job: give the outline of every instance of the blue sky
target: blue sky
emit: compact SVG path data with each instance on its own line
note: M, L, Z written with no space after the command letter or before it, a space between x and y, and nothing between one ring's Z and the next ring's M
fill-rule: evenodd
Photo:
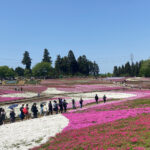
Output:
M11 67L22 66L21 61L25 50L29 51L32 59L32 66L41 61L43 54L43 49L47 47L54 62L58 53L62 56L66 55L70 49L74 51L76 57L85 54L90 60L94 60L99 64L101 73L112 72L114 65L121 65L130 60L130 56L132 53L134 57L133 61L138 61L142 59L148 59L150 56L150 0L0 0L0 65L7 65Z

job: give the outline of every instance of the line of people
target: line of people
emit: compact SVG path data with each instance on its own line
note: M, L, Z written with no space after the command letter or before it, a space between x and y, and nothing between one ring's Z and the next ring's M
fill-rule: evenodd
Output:
M39 114L42 116L51 115L53 115L53 113L58 114L59 112L62 113L67 111L67 106L68 104L65 99L63 101L60 97L58 100L59 102L58 104L56 100L55 99L53 106L51 101L49 101L48 105L48 109L46 106L46 102L41 103L40 106L40 112L39 111L36 103L33 103L32 107L31 108L31 113L29 113L29 107L27 103L26 105L22 104L21 108L20 106L20 111L19 118L23 121L25 119L33 118L37 118ZM0 108L0 125L4 124L5 118L6 120L6 114L4 109L2 108ZM9 116L11 124L12 123L16 121L16 114L14 108L11 108Z
M25 119L33 118L37 118L39 113L41 116L52 115L53 115L54 111L56 113L54 114L62 113L67 111L67 106L68 104L65 99L59 98L58 101L58 103L55 99L53 106L51 101L49 101L48 106L47 108L46 106L46 102L42 102L40 105L40 113L39 111L36 103L33 103L32 107L31 108L31 112L33 113L29 113L29 108L28 104L24 105L23 103L22 106L20 108L20 112L19 116L22 121ZM4 122L6 118L6 114L4 109L2 108L0 108L0 125L4 124ZM16 118L16 115L14 109L12 108L9 115L10 121L11 123L15 122ZM72 99L72 108L75 109L76 109L76 103L74 99ZM83 106L83 102L84 102L82 98L81 97L79 101L80 107L81 109ZM98 102L99 98L97 94L95 96L95 100L98 105ZM105 94L103 97L104 104L105 102L106 104L106 98L107 98Z

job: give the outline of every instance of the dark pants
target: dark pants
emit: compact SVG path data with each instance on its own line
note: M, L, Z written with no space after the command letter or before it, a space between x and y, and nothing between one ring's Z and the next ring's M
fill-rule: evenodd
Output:
M15 118L10 118L10 122L12 123L15 122Z
M51 108L49 111L49 114L53 115L51 114L53 114L53 110Z
M37 118L37 113L34 113L33 116L35 118Z
M61 105L60 110L61 114L63 111L63 107Z
M67 110L67 107L64 107L64 112L68 111Z

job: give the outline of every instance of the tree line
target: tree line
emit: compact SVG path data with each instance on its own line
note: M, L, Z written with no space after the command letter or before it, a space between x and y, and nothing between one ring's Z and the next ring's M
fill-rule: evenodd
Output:
M86 55L84 55L80 56L76 59L72 50L69 51L67 56L61 57L62 56L58 55L54 63L54 68L52 65L52 59L48 50L49 49L44 49L43 59L41 61L31 68L32 60L28 51L25 51L23 55L22 64L25 65L25 68L19 67L17 67L14 69L7 66L0 66L0 77L2 81L2 79L13 78L17 76L22 77L27 77L46 78L56 78L64 76L90 76L88 75L98 76L99 74L99 67L97 63L95 61L93 62L88 59L87 59Z
M142 61L134 63L132 61L132 64L131 64L128 62L124 65L117 67L118 66L114 66L113 75L117 77L124 76L131 76L129 77L139 76L141 66L142 62Z
M136 76L139 77L137 76L142 77L140 76L145 77L150 77L150 59L146 60L142 60L138 62L134 63L133 61L131 64L128 62L124 65L117 67L118 66L114 66L113 72L113 76L119 77L123 76L127 76L128 78L128 76L132 77Z

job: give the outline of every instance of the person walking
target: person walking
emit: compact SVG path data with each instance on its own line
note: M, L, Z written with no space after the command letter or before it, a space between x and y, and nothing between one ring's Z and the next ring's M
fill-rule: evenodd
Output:
M23 111L24 107L24 104L22 104L22 106L20 108L20 118L23 122L23 120L25 116Z
M1 114L2 108L0 108L0 125L4 124L3 123L2 115Z
M6 117L6 113L4 109L2 108L1 112L2 120L3 124L4 124Z
M105 102L106 104L106 98L107 98L105 94L103 97L104 104Z
M52 115L53 113L53 107L51 101L49 101L48 108L49 111L47 112Z
M14 109L11 109L10 114L10 121L11 123L15 122L15 114Z
M75 102L74 98L73 100L72 98L72 108L75 109L76 109Z
M58 113L58 106L57 101L54 101L54 107L53 105L54 109L55 113L56 112L57 115Z
M43 115L46 116L47 115L47 111L46 102L43 107Z
M63 104L64 112L68 111L67 110L67 104L68 104L64 98Z
M95 96L95 100L98 105L98 100L99 98L97 94Z
M83 106L83 99L81 97L79 102L80 104L80 108L84 107Z
M44 113L43 109L44 105L42 102L40 105L40 115L43 115Z
M59 104L60 112L63 113L63 103L61 98L59 98Z
M37 118L38 116L37 117L38 110L35 102L32 106L31 110L33 113L33 118Z
M26 106L27 107L24 107L23 111L26 119L29 119L29 108L27 103Z

